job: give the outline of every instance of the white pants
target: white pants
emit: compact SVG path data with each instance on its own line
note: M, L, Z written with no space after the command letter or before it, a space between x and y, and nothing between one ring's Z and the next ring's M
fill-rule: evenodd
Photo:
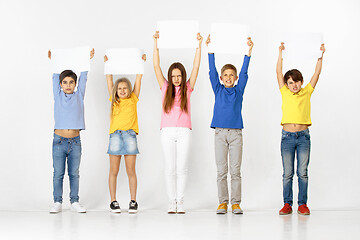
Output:
M174 202L183 202L188 169L188 152L190 144L190 128L174 127L167 127L161 129L161 139L165 160L165 172L166 184L169 201Z

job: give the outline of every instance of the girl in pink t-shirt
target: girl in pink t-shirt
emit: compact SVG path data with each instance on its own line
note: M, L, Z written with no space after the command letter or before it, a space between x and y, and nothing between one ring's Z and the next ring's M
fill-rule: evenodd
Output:
M178 62L173 63L169 68L168 73L168 80L166 80L160 67L160 62L159 51L157 45L157 41L159 37L159 30L153 35L154 43L154 48L153 61L156 77L162 93L162 101L161 132L161 138L165 159L165 170L167 191L169 199L168 213L185 213L183 205L185 185L188 171L187 157L190 140L191 121L190 106L190 97L195 85L199 69L201 56L201 44L203 39L199 32L196 39L199 41L199 46L196 50L192 71L189 79L187 82L186 72L184 66Z

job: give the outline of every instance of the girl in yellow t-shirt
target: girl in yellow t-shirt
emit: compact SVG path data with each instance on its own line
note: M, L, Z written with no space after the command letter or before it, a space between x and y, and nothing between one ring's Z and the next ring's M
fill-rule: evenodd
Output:
M310 135L308 127L311 125L310 112L310 98L318 81L322 66L322 61L325 50L324 44L321 45L322 56L318 60L316 65L315 72L310 81L304 88L301 87L303 83L303 78L301 72L296 69L292 69L283 76L282 69L282 51L285 50L284 43L281 43L279 50L279 55L277 63L277 78L282 98L282 109L283 115L281 123L283 127L281 145L281 153L283 168L283 196L284 206L279 212L280 215L292 214L293 195L292 186L294 171L295 154L297 159L297 171L299 192L298 195L298 213L304 215L309 215L310 211L307 205L308 173L308 167L310 156L310 145L311 147Z
M109 183L109 188L111 200L110 208L111 212L120 213L121 211L120 207L116 199L116 187L121 157L123 155L125 160L126 170L128 176L131 200L129 204L129 213L136 213L137 211L138 205L136 201L137 179L135 169L136 156L139 152L138 149L136 136L139 132L137 114L137 106L138 98L140 93L142 74L137 74L133 91L130 81L126 78L121 78L116 81L114 85L113 80L113 75L109 74L106 75L108 90L110 97L111 104L110 125L110 135L108 151L110 160ZM146 58L145 54L141 57L145 62ZM104 62L108 60L107 56L104 56Z

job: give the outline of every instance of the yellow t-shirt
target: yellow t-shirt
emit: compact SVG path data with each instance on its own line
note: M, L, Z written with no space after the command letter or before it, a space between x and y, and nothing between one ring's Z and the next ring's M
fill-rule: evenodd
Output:
M110 122L110 134L111 134L117 130L121 130L125 131L131 129L135 131L138 135L139 130L138 128L137 107L138 97L132 92L130 96L130 98L120 100L120 103L114 103L113 107L113 111ZM110 101L112 101L112 97L110 97Z
M282 118L281 125L290 123L299 124L304 124L309 126L312 124L310 114L311 110L310 97L314 90L310 83L309 83L297 93L292 93L285 84L280 90L282 97L282 114L283 112Z

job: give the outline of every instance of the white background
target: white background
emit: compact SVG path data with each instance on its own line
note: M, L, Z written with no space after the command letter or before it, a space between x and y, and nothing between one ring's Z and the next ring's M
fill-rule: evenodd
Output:
M107 209L110 200L107 183L109 166L107 151L109 123L109 103L105 77L103 73L105 48L144 48L149 59L146 63L138 109L140 132L138 139L140 151L137 161L138 187L138 201L142 209L165 209L167 202L163 172L163 159L159 133L161 106L160 90L156 81L152 65L153 35L158 20L199 20L201 33L205 40L212 22L242 23L250 25L254 47L249 69L249 80L245 92L243 105L244 131L244 150L242 170L243 184L243 195L242 208L247 210L276 209L282 207L282 169L280 153L281 113L281 98L276 79L275 69L278 51L277 32L294 30L325 33L326 49L322 74L312 98L312 147L309 171L309 205L311 209L360 209L360 162L359 151L360 95L359 67L360 39L360 4L357 0L331 1L195 1L185 0L178 2L161 0L145 1L26 1L0 1L0 78L1 82L0 107L1 114L0 123L0 210L48 210L52 203L52 162L53 102L50 63L47 57L47 49L86 46L95 47L95 56L91 63L85 98L86 130L81 132L83 150L80 175L80 202L89 209ZM216 172L213 141L213 130L209 128L212 117L214 98L208 76L207 50L204 43L199 77L192 96L192 142L185 204L188 209L216 209L217 203ZM161 50L161 66L165 75L170 64L175 61L182 61L190 75L195 50ZM126 206L129 200L128 182L122 161L118 182L118 199L121 205ZM301 69L307 84L315 68L316 58L291 67ZM240 69L243 56L217 56L218 67L227 62L235 63ZM68 179L66 175L64 186L64 203L68 204Z

